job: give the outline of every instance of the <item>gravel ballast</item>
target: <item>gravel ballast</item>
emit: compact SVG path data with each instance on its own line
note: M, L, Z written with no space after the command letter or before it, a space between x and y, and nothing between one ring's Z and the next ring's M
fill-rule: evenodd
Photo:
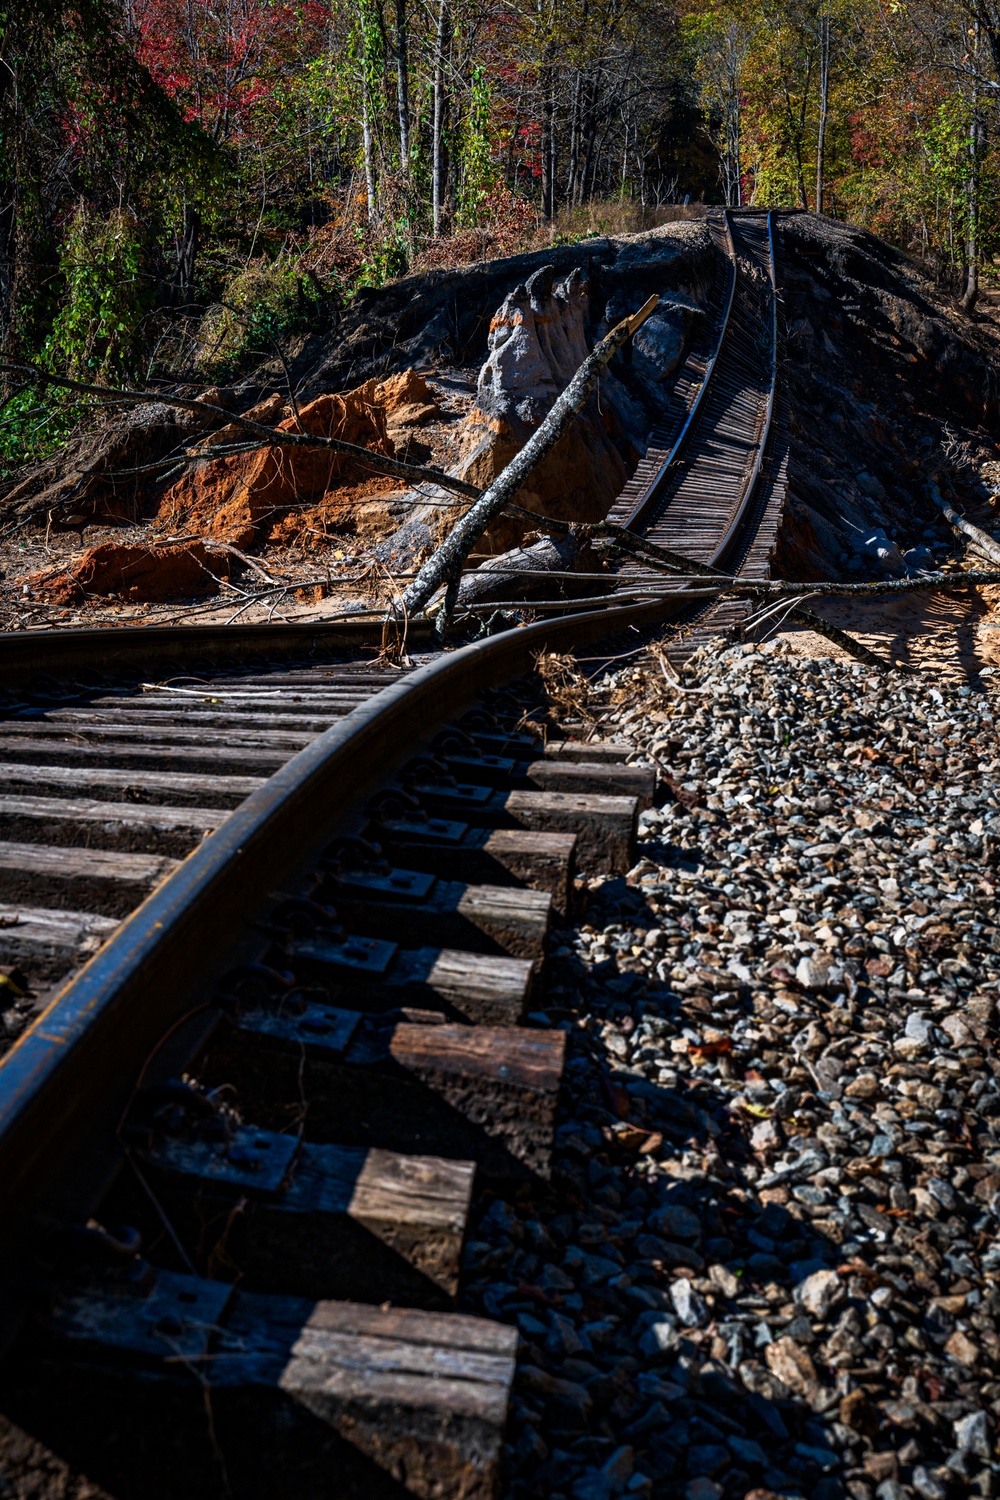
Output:
M626 1494L700 1499L931 1500L998 1493L1000 1097L995 1018L1000 968L995 889L998 832L996 688L987 670L974 686L872 671L849 660L796 658L733 647L694 659L676 688L654 656L603 674L590 694L600 736L628 738L663 774L661 802L641 817L641 860L626 878L587 880L578 926L563 934L534 1023L565 1029L571 1046L553 1182L503 1198L484 1194L467 1243L465 1308L518 1324L522 1340L504 1483L506 1495L591 1500Z

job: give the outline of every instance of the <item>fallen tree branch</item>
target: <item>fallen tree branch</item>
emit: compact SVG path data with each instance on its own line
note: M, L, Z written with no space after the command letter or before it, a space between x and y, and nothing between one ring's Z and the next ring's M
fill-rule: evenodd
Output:
M595 606L633 603L640 599L652 602L659 598L696 599L707 596L706 591L694 589L664 592L654 589L637 588L630 590L624 590L611 594L591 596L582 595L575 599L565 598L534 599L530 598L490 600L463 605L463 611L478 613L501 609L520 610L575 610Z
M583 596L576 600L551 597L492 600L485 603L469 602L462 610L555 608L631 602L638 598L654 600L680 598L713 601L723 597L747 599L770 598L777 601L769 607L768 614L779 614L783 603L789 603L791 616L808 614L813 621L820 618L793 601L800 596L854 597L860 593L871 598L898 592L901 588L910 591L956 592L975 583L1000 584L1000 571L984 571L969 575L932 575L925 578L859 585L841 584L798 584L775 580L705 580L702 574L676 578L679 588L671 589L637 582L610 594ZM601 575L558 574L511 569L508 576L567 577L596 577ZM824 621L824 632L836 631L839 644L844 634ZM462 576L476 577L474 570Z
M260 440L258 446L294 447L325 450L341 453L380 472L417 482L430 482L465 498L478 499L482 493L477 487L440 471L407 463L375 453L364 447L334 438L314 436L306 433L284 432L235 414L222 407L197 399L161 392L103 387L52 374L31 365L0 362L0 375L20 375L26 384L51 385L64 389L113 398L116 404L164 404L217 419L221 425L232 425L252 434ZM213 453L199 451L198 457L214 457Z
M914 668L902 663L888 663L857 641L849 634L830 624L805 606L799 605L790 610L789 617L830 641L863 663L883 672L894 669L906 672L913 672Z
M693 563L687 574L670 574L671 580L679 584L699 583L698 591L707 598L725 594L740 598L818 595L834 597L874 597L921 591L958 592L966 588L1000 583L1000 570L970 570L966 572L926 574L918 577L861 583L849 583L832 581L796 582L772 579L744 579L720 573L710 574L695 570L700 566ZM650 581L648 585L636 580L626 582L625 587L668 596L672 591ZM569 577L609 578L609 574L565 574ZM511 569L511 575L526 574L534 577L531 571ZM556 573L543 572L537 576L558 577ZM475 576L478 570L471 570L464 576Z
M580 367L531 438L451 530L447 538L420 570L417 577L403 595L401 606L410 616L424 607L442 583L446 586L446 601L441 613L445 627L457 592L457 578L469 553L489 525L507 506L539 463L569 427L595 388L603 368L659 304L655 295L636 313L617 324L594 349Z
M935 503L949 522L953 529L969 538L981 552L993 562L1000 563L1000 545L984 531L969 521L952 507L942 494L935 475L928 480L928 486Z

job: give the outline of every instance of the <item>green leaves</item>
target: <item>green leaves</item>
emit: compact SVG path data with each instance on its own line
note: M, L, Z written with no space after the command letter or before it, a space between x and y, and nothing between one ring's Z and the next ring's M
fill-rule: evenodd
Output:
M142 228L134 216L118 209L103 221L81 202L72 219L62 247L60 270L64 288L62 302L42 351L43 364L70 376L127 383L138 375L144 344L142 318L153 304L153 279L144 269L145 249Z

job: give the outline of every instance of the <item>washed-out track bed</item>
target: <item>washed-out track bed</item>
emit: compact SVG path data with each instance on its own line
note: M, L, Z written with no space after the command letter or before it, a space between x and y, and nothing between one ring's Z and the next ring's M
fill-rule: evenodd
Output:
M677 379L667 422L651 433L647 451L609 513L609 519L631 532L708 568L722 568L745 579L766 578L782 514L787 483L787 424L777 377L779 358L779 255L781 215L775 211L725 210L710 216L709 225L724 268ZM738 633L751 610L747 600L723 600L711 605L691 605L678 613L683 629L670 654L682 660L719 633ZM632 587L665 578L638 561L621 567L622 584Z
M476 1194L539 1186L549 1177L566 1033L531 1021L544 993L546 947L553 927L571 921L578 875L622 874L634 864L637 815L654 798L655 770L630 762L627 743L540 739L526 723L525 681L540 650L569 650L655 626L686 608L685 595L532 625L446 653L410 648L405 668L388 662L366 629L303 626L109 631L7 637L0 681L0 955L5 1055L0 1065L0 1408L116 1500L232 1495L485 1497L496 1495L518 1335L510 1325L457 1313L464 1234ZM715 318L715 353L693 349L670 408L678 431L660 433L613 516L697 561L762 572L780 510L783 468L773 422L776 337L773 220L728 214L717 230L732 266ZM718 608L698 628L718 631L734 623Z

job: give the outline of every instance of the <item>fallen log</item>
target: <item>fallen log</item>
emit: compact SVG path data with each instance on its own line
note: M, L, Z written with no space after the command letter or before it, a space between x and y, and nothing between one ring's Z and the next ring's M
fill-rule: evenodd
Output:
M928 486L933 499L954 530L967 537L987 557L993 562L1000 563L1000 545L984 531L955 510L943 496L935 476L928 481Z
M459 608L485 604L501 598L513 588L527 600L536 597L558 578L562 597L569 599L596 592L601 586L595 580L602 577L608 582L608 575L592 572L596 561L589 539L581 528L571 528L567 534L556 537L544 537L529 545L501 554L482 563L480 567L463 575L458 590L457 604Z

